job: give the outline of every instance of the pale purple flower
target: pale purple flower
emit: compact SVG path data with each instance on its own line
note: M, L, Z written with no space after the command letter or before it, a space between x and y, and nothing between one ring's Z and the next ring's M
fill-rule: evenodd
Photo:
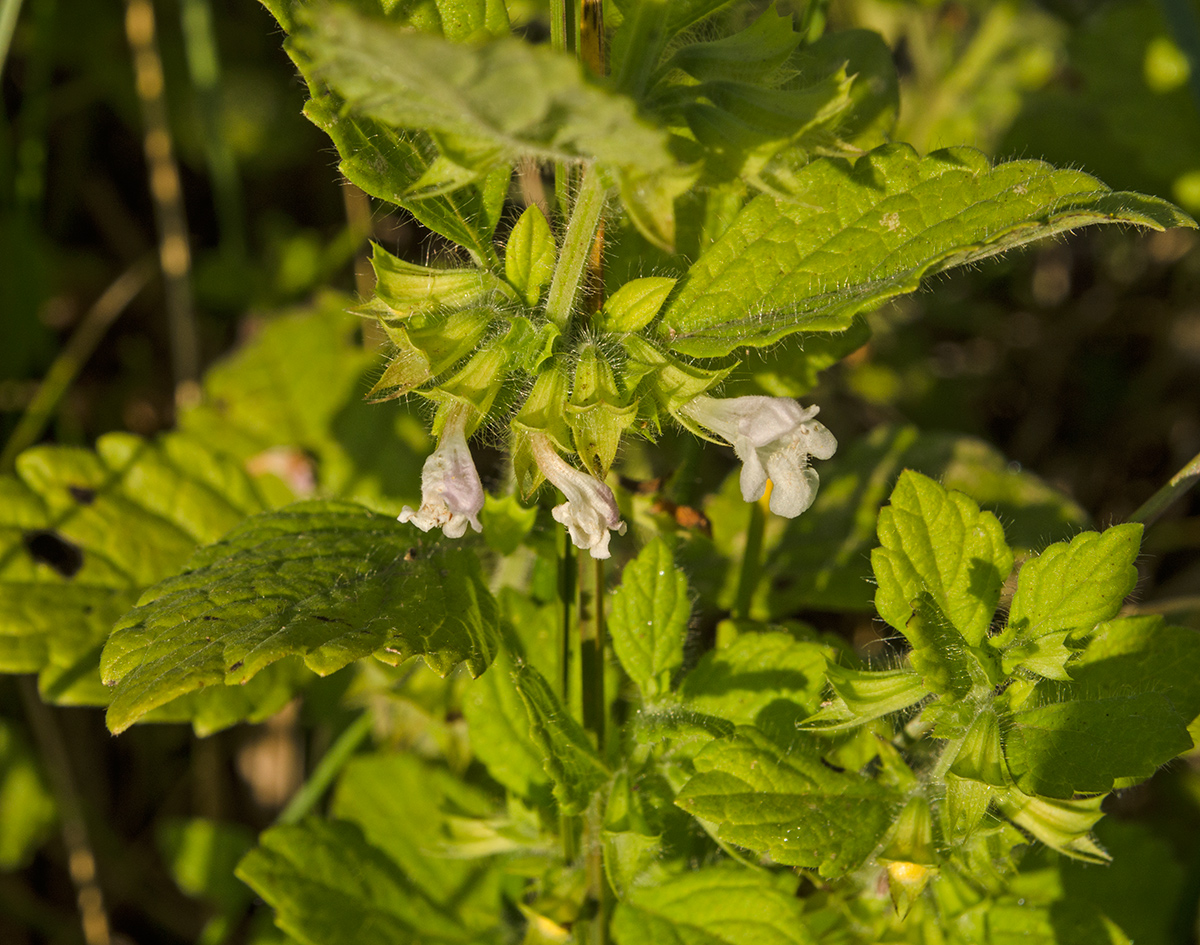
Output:
M680 408L684 415L730 443L743 464L740 481L743 498L749 502L761 499L769 479L773 485L769 503L772 512L786 518L794 518L808 509L814 500L819 483L818 473L809 466L810 457L829 460L836 451L837 441L826 427L814 420L819 409L816 405L805 408L793 399L762 396L749 396L721 399L700 395Z
M467 444L465 435L466 411L451 413L447 419L437 449L426 459L422 472L422 502L418 511L406 505L397 519L402 522L410 522L424 532L439 526L447 538L459 538L465 534L468 524L478 533L482 530L478 515L484 504L483 488Z
M611 529L622 535L627 531L611 489L601 481L571 466L561 458L545 434L534 434L531 438L532 453L538 466L547 479L566 497L567 501L551 510L554 519L567 527L573 544L578 548L588 550L593 558L602 559L610 557L609 545Z

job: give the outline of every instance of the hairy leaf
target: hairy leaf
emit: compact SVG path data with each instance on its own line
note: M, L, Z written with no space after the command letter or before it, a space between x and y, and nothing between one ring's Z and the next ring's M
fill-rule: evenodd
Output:
M618 906L613 918L612 932L619 945L808 945L816 940L803 923L799 900L788 894L770 875L729 864L702 868L669 879L660 885L635 886Z
M620 588L613 598L609 626L613 648L622 665L641 690L644 698L651 699L669 692L672 674L683 663L683 648L691 606L686 578L676 566L671 546L660 537L646 545L635 560L626 565Z
M758 731L745 727L730 737L711 742L695 759L697 775L685 785L676 802L694 816L718 824L721 839L771 856L777 863L818 870L822 877L835 878L853 870L871 854L890 825L900 797L877 781L836 771L822 762L814 747L811 753L796 747L786 753Z
M554 783L554 794L562 811L569 814L580 813L587 807L593 795L608 779L609 773L582 727L561 704L542 675L528 663L518 663L512 677L527 710L532 740L541 752L543 767Z
M474 160L480 166L526 155L546 160L594 159L610 166L656 172L675 164L666 146L666 135L637 116L632 101L610 92L587 77L578 62L545 46L534 46L514 38L473 46L454 44L429 35L397 30L343 8L331 8L314 15L308 26L294 34L293 42L308 60L315 75L332 86L358 112L397 127L422 129L476 143Z
M478 942L479 936L459 923L455 917L431 901L385 854L367 843L358 827L347 822L311 820L300 825L272 827L260 836L259 845L238 864L237 875L276 910L276 925L304 945L415 945L427 942Z
M912 602L925 590L970 646L982 644L998 602L1001 588L1013 565L1013 554L1005 542L1003 530L993 513L981 511L974 501L962 493L947 490L924 475L905 470L892 492L889 505L880 512L877 529L881 546L872 552L871 561L878 585L875 600L880 615L891 625L903 631L912 613Z
M1094 223L1126 222L1158 229L1195 224L1164 200L1111 191L1093 177L1028 160L991 166L982 154L965 148L938 151L921 160L907 145L885 145L852 163L838 158L820 158L797 172L789 200L762 195L749 202L730 227L692 266L663 317L661 329L674 351L701 357L725 356L738 347L766 345L796 331L837 331L848 327L854 314L917 288L924 276L977 261L1045 236Z
M182 573L151 588L120 622L105 647L101 668L105 682L116 687L107 717L113 732L120 732L150 710L182 694L212 685L244 683L269 664L292 654L301 657L310 670L324 675L371 653L393 665L417 654L443 675L461 661L477 676L488 666L498 647L498 614L471 550L415 547L415 531L349 502L315 501L252 517L219 542L198 550Z
M1135 587L1138 575L1134 565L1139 549L1142 532L1142 524L1130 523L1111 528L1103 532L1084 532L1067 542L1055 543L1022 564L1009 615L1009 626L1020 634L1035 637L1067 629L1089 629L1098 623L1115 617L1125 598Z

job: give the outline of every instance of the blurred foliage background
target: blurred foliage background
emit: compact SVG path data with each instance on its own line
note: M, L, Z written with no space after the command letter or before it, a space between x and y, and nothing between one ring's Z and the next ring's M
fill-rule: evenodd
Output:
M362 403L377 370L373 336L337 329L327 339L287 342L287 320L317 297L327 309L343 304L325 291L370 292L363 256L368 236L403 257L424 263L446 249L405 215L340 182L330 142L300 115L304 94L270 15L253 0L155 0L166 126L176 159L192 264L181 282L194 315L200 367L216 367L201 407L193 379L172 368L170 313L180 300L159 274L155 195L171 196L146 159L145 77L134 66L138 5L75 0L25 0L4 65L0 117L0 437L9 440L55 362L76 360L79 374L48 411L42 440L85 446L111 430L149 435L175 427L179 410L192 410L191 429L243 459L263 462L301 494L318 468L325 488L390 511L415 498L426 441L418 407ZM1120 522L1200 449L1200 241L1193 230L1156 234L1087 232L949 277L869 317L871 341L824 375L813 399L846 451L882 423L976 435L1071 498L1100 526ZM1041 2L834 0L822 12L829 25L875 28L889 41L901 76L902 106L895 137L923 150L970 143L997 157L1037 157L1092 172L1115 188L1141 190L1200 213L1200 61L1200 4L1186 0L1046 0ZM200 740L182 726L144 726L112 740L98 710L51 710L74 769L115 929L137 942L194 942L215 912L243 915L228 931L239 941L268 941L259 916L244 918L249 892L229 876L232 863L279 811L349 717L343 697L351 684L387 702L379 738L448 752L464 737L445 684L423 673L403 691L342 672L320 682L261 728L237 727ZM54 834L53 765L11 677L0 678L0 941L13 944L80 940L65 850ZM1193 942L1200 881L1200 773L1182 765L1123 795L1101 836L1117 856L1111 882L1137 882L1139 855L1172 863L1138 942ZM1148 532L1137 605L1200 626L1200 501L1194 494ZM669 477L672 501L716 516L732 457L705 450L703 465L671 436L624 459L629 481ZM254 354L261 398L249 409L221 401L222 358L263 333L275 338ZM867 646L875 633L867 617L803 613ZM503 457L484 451L480 466L500 482ZM244 825L214 833L194 816ZM1150 830L1132 832L1121 816L1137 816Z

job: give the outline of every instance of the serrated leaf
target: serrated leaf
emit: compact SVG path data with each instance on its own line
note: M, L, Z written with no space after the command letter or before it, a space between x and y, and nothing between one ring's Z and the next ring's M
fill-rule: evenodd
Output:
M313 15L309 24L294 34L293 42L310 63L313 73L333 87L358 112L400 128L417 128L485 143L507 159L528 156L550 161L592 159L608 165L654 172L674 166L664 133L638 117L632 100L611 92L586 76L580 64L569 56L512 38L467 47L424 34L397 30L345 8L329 8Z
M237 875L276 910L276 925L305 945L415 945L427 942L476 942L480 937L426 897L385 854L367 843L358 827L347 822L311 820L299 825L273 827L260 835L259 844L237 866Z
M442 675L461 661L477 676L488 666L498 647L498 611L481 577L475 555L467 549L421 548L413 529L349 503L316 500L250 518L221 541L198 550L181 573L152 587L118 624L105 647L102 662L103 681L116 687L107 718L113 732L122 731L151 709L205 686L244 683L269 664L292 654L301 657L308 668L324 676L368 654L394 665L417 654Z
M37 672L44 699L75 704L105 704L109 695L99 683L99 651L113 624L147 586L177 571L198 544L213 541L250 514L266 509L279 495L261 487L235 460L209 451L190 438L176 434L152 442L124 433L101 436L96 451L56 446L35 447L19 456L15 476L0 477L0 672Z
M1036 637L1068 629L1087 629L1116 616L1126 596L1133 590L1138 578L1135 565L1143 529L1141 523L1127 523L1099 532L1084 532L1067 542L1057 542L1023 563L1009 613L1009 627L1022 636Z
M871 561L878 585L874 601L881 616L891 625L903 631L912 613L912 603L922 591L926 591L970 646L979 646L986 635L998 602L1001 588L1013 565L1013 554L1005 542L1003 530L993 513L981 511L974 501L962 493L947 490L927 477L907 469L900 477L890 497L890 504L880 512L877 528L881 546L872 552Z
M400 131L367 116L345 112L342 101L330 94L317 94L305 105L304 114L333 141L341 158L339 168L346 178L370 195L407 209L420 223L467 249L477 263L497 269L499 261L491 241L499 218L510 175L509 167L498 167L452 191L421 195L415 189L438 159L438 151L430 136L421 131Z
M1193 746L1186 725L1169 698L1158 692L1135 692L1129 694L1079 698L1014 712L1005 740L1005 754L1014 780L1023 792L1067 799L1076 793L1102 793L1112 789L1117 778L1146 779L1156 768Z
M683 680L679 691L688 709L740 725L756 724L764 711L783 701L798 718L815 712L821 700L827 659L833 658L833 648L815 642L798 640L790 634L776 631L743 633L728 646L707 652Z
M543 767L553 782L555 797L563 813L576 814L586 809L593 796L608 780L609 773L584 729L565 709L542 675L528 663L516 664L512 678L528 714L531 738L541 754Z
M949 622L929 593L922 591L916 600L912 615L904 629L904 634L913 646L908 658L915 670L921 675L924 686L932 692L954 699L961 699L971 691L973 680L969 661L973 659L963 645L962 636Z
M505 273L508 280L530 307L536 306L540 300L543 289L550 283L557 257L557 246L544 215L536 205L531 205L524 211L511 231L505 250Z
M691 43L677 49L665 65L669 68L680 68L699 81L722 79L762 83L769 78L787 61L803 37L794 31L792 17L781 15L772 4L750 26L736 33L712 41Z
M672 674L683 664L683 649L691 607L686 577L676 568L672 547L660 537L648 543L624 569L621 586L612 599L609 627L614 651L626 671L639 687L645 699L650 700L669 692Z
M1016 161L992 167L981 153L967 149L940 150L921 160L908 145L884 145L852 163L836 158L817 159L796 173L789 200L762 195L749 202L726 232L692 265L664 316L661 329L674 351L698 357L720 357L742 346L764 346L797 331L836 331L846 328L854 314L917 288L924 276L977 261L1039 238L1093 223L1125 222L1157 229L1195 225L1185 214L1158 198L1113 192L1088 175L1032 161Z
M772 876L730 864L695 870L673 877L658 885L635 886L619 904L613 916L612 933L619 945L809 945L816 940L805 926L799 901L794 895L789 895Z
M786 752L755 729L743 728L732 736L712 742L695 759L696 774L680 792L676 803L694 816L718 824L721 839L767 855L780 864L818 870L821 876L828 879L844 875L863 863L884 836L899 806L899 796L874 780L834 770L822 762L814 743L810 751L796 745Z

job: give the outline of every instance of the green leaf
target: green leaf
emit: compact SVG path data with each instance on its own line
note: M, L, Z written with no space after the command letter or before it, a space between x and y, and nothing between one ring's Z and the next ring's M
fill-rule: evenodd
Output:
M915 670L921 675L923 684L929 691L954 699L962 699L972 690L973 680L972 668L979 676L978 662L963 645L962 636L949 622L929 593L924 591L919 594L911 617L903 632L913 646L908 658Z
M0 871L10 871L23 868L43 841L47 839L56 818L56 805L34 755L14 723L0 718Z
M1137 583L1138 575L1135 565L1143 529L1140 523L1127 523L1100 532L1084 532L1067 542L1050 545L1036 557L1026 560L1021 567L1009 615L1009 627L1022 636L1037 637L1068 629L1087 629L1116 616L1124 600Z
M792 17L781 15L772 4L750 26L734 34L710 41L687 44L677 49L666 64L666 68L678 68L700 81L723 79L759 83L768 81L789 58L801 41L802 36L794 31Z
M470 684L463 696L463 713L469 727L472 751L496 781L517 796L540 803L549 801L550 782L544 766L542 750L530 733L530 719L524 701L513 679L514 665L508 653L501 650L489 671Z
M531 738L541 753L543 766L553 783L555 796L563 813L576 814L586 809L593 796L608 780L609 773L581 725L567 712L542 675L528 663L521 662L516 665L512 678L528 714Z
M1183 721L1189 723L1200 715L1200 639L1194 630L1167 624L1157 616L1118 618L1099 626L1089 638L1087 648L1069 668L1076 687L1085 692L1117 693L1135 687L1163 694L1171 701ZM1046 683L1043 688L1054 688Z
M814 713L820 704L825 681L826 661L834 656L833 648L815 642L798 640L787 632L745 632L726 647L706 652L680 685L680 695L691 710L742 725L766 722L759 717L767 710L787 710L797 718Z
M786 752L755 729L743 728L732 736L714 741L694 759L697 772L680 793L676 802L693 816L719 824L719 838L770 856L779 864L819 870L820 876L830 879L846 874L863 863L883 837L899 807L899 796L876 781L832 769L822 762L815 745L808 749L795 744Z
M477 268L433 268L410 263L391 254L377 244L372 244L371 264L376 277L375 294L391 309L399 315L408 316L415 312L433 311L463 307L487 301L489 297L505 293L511 295L511 291L501 279L486 270Z
M335 821L310 820L300 825L272 827L260 836L259 845L238 864L237 875L276 910L276 925L305 945L415 945L427 942L478 942L478 934L464 927L451 915L428 899L385 854L367 843L357 825Z
M1013 776L1024 792L1067 798L1073 792L1095 793L1110 790L1117 779L1142 779L1192 745L1186 727L1200 712L1200 641L1192 630L1166 625L1159 617L1119 618L1098 627L1081 657L1069 666L1072 683L1040 682L1027 703L1032 707L1013 713L1004 746Z
M514 493L500 498L487 493L481 516L484 537L490 547L503 555L509 555L515 552L529 534L535 524L538 510L537 506L524 507Z
M677 281L673 278L655 277L645 277L631 280L621 285L605 302L601 315L601 324L604 330L617 333L639 331L651 322L661 308Z
M837 158L820 158L797 172L789 200L758 196L743 209L729 229L692 265L664 316L661 329L674 351L698 357L719 357L745 346L764 346L797 331L837 331L848 327L854 314L916 289L924 276L986 258L1031 241L1088 224L1126 222L1158 229L1195 224L1166 201L1109 190L1093 177L1028 160L990 166L983 154L967 149L940 150L921 160L907 145L884 145L853 163Z
M535 205L531 205L524 211L512 230L505 248L505 273L508 280L531 308L539 303L543 290L551 281L557 257L557 247L543 212Z
M498 222L510 175L508 167L500 167L449 192L422 193L418 188L438 158L438 150L429 135L419 131L400 131L365 115L346 113L342 102L331 94L317 94L305 104L304 115L331 138L341 157L339 168L345 177L368 194L407 209L420 223L467 249L478 264L498 268L498 258L491 240Z
M612 933L619 945L809 945L816 940L805 926L799 899L785 891L772 875L729 864L694 870L671 878L660 885L635 886L617 908L612 919Z
M970 646L979 646L986 635L999 599L1000 590L1013 565L1013 554L1005 542L1003 530L993 513L980 511L979 506L965 494L947 490L919 472L904 471L892 492L889 506L880 511L877 529L881 547L872 552L871 561L878 585L875 602L880 615L891 625L903 631L913 611L913 601L925 590Z
M375 753L352 758L340 779L330 807L332 817L357 824L369 844L386 853L412 883L434 903L456 913L465 924L482 930L494 925L500 905L499 890L489 862L448 856L447 816L486 817L492 813L492 803L485 794L454 776L449 770L423 761L412 753Z
M1117 779L1144 779L1153 774L1156 768L1193 746L1184 721L1168 697L1158 692L1136 692L1126 695L1112 695L1081 698L1014 712L1005 741L1005 754L1014 780L1023 792L1067 799L1077 793L1102 793L1112 789Z
M240 824L222 822L198 817L189 819L175 818L160 823L156 833L157 845L176 884L188 895L209 900L226 912L245 906L251 898L250 891L232 875L238 862L254 845L255 837L252 831Z
M153 587L117 625L105 648L101 666L105 682L116 687L107 717L111 730L119 733L151 709L205 686L241 684L270 664L288 655L299 655L310 670L325 675L369 654L394 665L417 654L442 675L463 661L476 676L486 668L498 648L498 612L471 550L422 547L411 528L349 503L313 501L251 518L217 543L198 550L182 573Z
M683 650L691 608L686 576L675 566L673 548L660 536L647 544L624 569L621 586L612 599L609 627L613 648L624 669L639 687L644 699L650 700L669 692L673 673L683 664Z
M400 128L424 129L478 143L483 165L527 156L549 161L595 160L607 165L656 172L675 166L663 133L638 117L632 100L609 91L586 75L580 64L569 56L513 38L472 46L450 43L429 35L399 30L336 6L313 14L308 24L294 34L293 41L318 78L332 86L355 111Z
M830 663L826 671L826 677L834 697L831 702L805 720L805 725L819 731L834 731L854 727L908 708L930 694L920 676L909 669L875 671L859 670Z
M189 437L175 434L153 443L128 434L108 434L98 441L96 451L44 445L27 451L18 458L15 476L0 477L0 672L37 672L44 699L75 704L105 704L109 695L99 682L99 650L116 620L149 585L177 571L197 545L212 541L249 515L269 507L280 495L251 478L237 462L208 450Z

